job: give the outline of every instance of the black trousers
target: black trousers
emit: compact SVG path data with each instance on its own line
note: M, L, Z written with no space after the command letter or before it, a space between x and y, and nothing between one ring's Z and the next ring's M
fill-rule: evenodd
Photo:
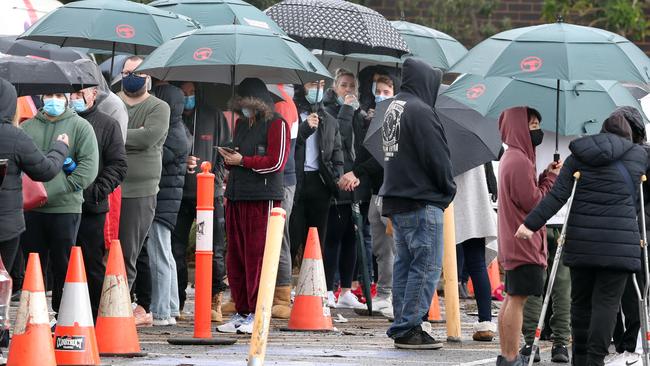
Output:
M149 259L147 250L148 240L145 239L145 242L137 259L136 265L137 275L134 284L132 298L136 299L137 304L144 308L148 314L150 311L152 288L151 272L150 270Z
M573 347L573 365L580 366L604 366L604 357L608 354L608 350L616 322L616 317L629 273L620 271L595 268L571 268L571 316Z
M0 241L0 257L8 273L12 272L15 260L19 247L20 236L4 241Z
M77 238L76 244L81 247L84 261L88 284L89 295L94 318L96 319L98 311L106 268L104 261L105 252L106 254L104 239L104 226L106 218L106 213L95 214L93 213L83 213L81 217L81 222Z
M633 274L630 274L621 300L621 305L618 313L616 326L614 332L613 338L617 353L622 353L626 351L631 352L635 352L639 331L641 326L637 294L633 282ZM644 277L642 273L638 273L637 277L641 291L644 285Z
M357 257L356 239L352 214L351 204L343 204L341 205L332 205L329 211L328 227L323 259L325 269L326 283L328 291L334 291L334 285L337 271L339 275L341 288L350 288L354 276Z
M26 260L28 260L29 253L39 253L44 278L46 275L49 262L53 278L52 299L52 307L54 311L58 312L61 300L71 248L77 241L77 235L81 219L81 214L57 214L33 212L25 212L25 218L27 230L22 234L21 244Z
M296 192L297 201L295 199L290 222L291 256L295 264L301 263L302 258L296 258L299 254L305 245L308 231L310 227L317 227L321 249L323 251L326 235L330 203L332 198L332 194L321 179L318 172L306 172L299 192Z
M182 199L175 228L172 232L172 251L177 267L177 273L180 309L182 310L186 299L186 290L188 282L188 277L187 254L190 233L192 225L196 217L196 199ZM225 241L225 217L224 212L223 197L215 197L214 205L213 228L213 246L212 291L213 295L226 290L227 286L224 281L226 276L225 259L226 242Z

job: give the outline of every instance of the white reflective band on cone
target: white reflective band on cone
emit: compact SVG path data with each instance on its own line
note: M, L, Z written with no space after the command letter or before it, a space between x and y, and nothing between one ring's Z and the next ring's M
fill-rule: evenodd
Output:
M213 251L213 211L207 210L197 210L196 229L196 251Z
M302 266L296 291L296 296L301 295L326 297L327 290L324 272L323 260L303 259Z
M14 331L14 335L23 334L25 332L28 320L30 324L49 324L49 317L45 292L32 292L23 290L21 294L20 305L17 312Z
M100 304L98 312L98 316L107 317L112 317L125 318L133 316L129 289L127 279L122 276L112 275L106 275L103 285Z
M64 284L63 293L60 305L60 310L57 319L57 325L66 326L74 326L76 322L78 326L85 327L94 327L92 312L88 292L88 288L87 283L73 282L68 282Z

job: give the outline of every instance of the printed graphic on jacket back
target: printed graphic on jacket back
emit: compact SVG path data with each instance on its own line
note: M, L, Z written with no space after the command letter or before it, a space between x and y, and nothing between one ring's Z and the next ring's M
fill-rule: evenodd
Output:
M383 144L384 160L387 161L394 157L398 153L399 149L400 125L401 119L406 101L394 100L389 106L384 116L382 128L382 136Z

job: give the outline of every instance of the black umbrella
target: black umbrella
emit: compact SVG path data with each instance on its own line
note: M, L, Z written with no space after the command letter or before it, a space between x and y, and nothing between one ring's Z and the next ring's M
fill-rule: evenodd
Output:
M10 55L21 56L35 56L57 61L66 61L71 62L80 59L89 59L88 55L78 50L71 48L61 48L51 44L28 40L17 40L15 36L2 36L0 39L0 52Z
M483 116L463 104L445 96L439 96L436 105L436 111L444 128L450 152L453 169L453 175L457 176L473 168L497 159L500 150L502 145L498 128L497 121ZM394 99L389 99L378 104L376 111L363 144L373 156L383 165L384 159L382 136L382 127L386 111Z
M13 56L0 54L0 77L5 79L14 85L19 96L28 95L34 95L56 93L65 93L74 92L87 87L98 85L98 82L92 74L86 70L80 68L72 62L54 61L21 56Z
M398 57L409 52L408 46L395 28L379 13L366 7L342 0L285 0L267 9L266 13L291 37L308 48L335 52L342 55L353 53L388 55Z

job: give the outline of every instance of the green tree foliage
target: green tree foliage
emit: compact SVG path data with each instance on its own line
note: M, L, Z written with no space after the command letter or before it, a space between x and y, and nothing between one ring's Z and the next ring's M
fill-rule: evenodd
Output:
M558 15L562 15L567 22L581 24L606 29L632 39L640 40L644 38L650 29L650 21L646 20L645 11L649 3L639 0L544 0L543 16L546 21L554 21Z

